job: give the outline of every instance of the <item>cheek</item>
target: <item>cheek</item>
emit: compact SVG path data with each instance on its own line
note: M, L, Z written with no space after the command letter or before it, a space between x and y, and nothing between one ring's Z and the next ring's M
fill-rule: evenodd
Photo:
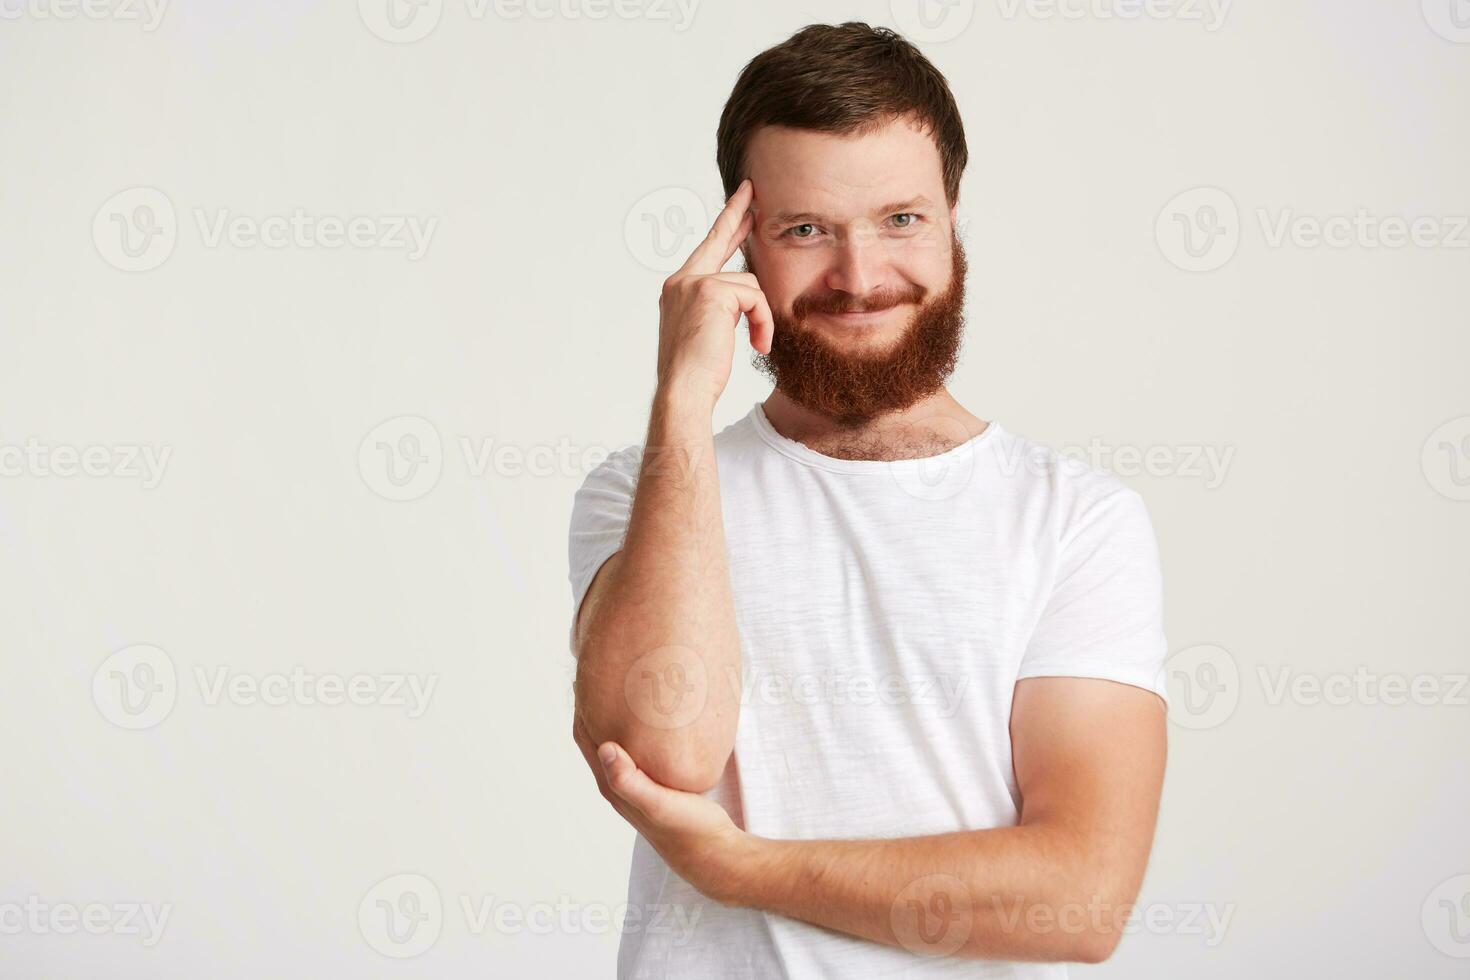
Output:
M809 256L793 254L792 250L784 250L756 247L751 252L753 271L757 274L762 291L773 308L779 310L789 310L793 301L804 292L820 289L822 265Z
M948 248L921 246L895 256L893 270L904 280L921 286L931 293L942 291L949 285L953 270L953 258Z

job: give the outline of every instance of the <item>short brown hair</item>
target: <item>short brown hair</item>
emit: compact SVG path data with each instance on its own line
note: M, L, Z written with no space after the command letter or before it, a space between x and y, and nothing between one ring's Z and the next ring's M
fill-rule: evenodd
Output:
M816 24L805 27L780 44L761 52L743 67L721 116L717 133L717 160L726 196L732 195L746 175L746 151L750 138L761 125L777 125L842 135L867 135L901 116L911 116L934 137L941 158L947 203L953 206L958 198L960 179L967 162L967 150L960 113L945 78L913 44L889 29L852 21L835 26Z

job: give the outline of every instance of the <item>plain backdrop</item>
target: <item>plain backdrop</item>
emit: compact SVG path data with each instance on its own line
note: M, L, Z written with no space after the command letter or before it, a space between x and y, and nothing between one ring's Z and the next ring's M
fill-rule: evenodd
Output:
M0 975L8 977L611 977L633 833L601 800L570 738L566 530L574 489L606 452L641 440L652 389L658 288L722 205L713 144L719 111L742 64L807 23L860 19L904 29L951 80L972 153L959 208L970 264L967 345L951 390L975 414L1114 470L1145 496L1162 546L1174 700L1167 786L1138 927L1110 962L1075 974L1134 978L1464 976L1470 951L1465 598L1470 584L1469 132L1470 9L1456 0L1151 0L804 2L505 0L190 2L0 0ZM745 346L714 418L720 429L767 394ZM423 931L388 930L390 913Z

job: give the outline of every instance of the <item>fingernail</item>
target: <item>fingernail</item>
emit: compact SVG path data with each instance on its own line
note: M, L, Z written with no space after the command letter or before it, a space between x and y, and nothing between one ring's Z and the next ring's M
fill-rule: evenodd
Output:
M616 750L610 745L605 745L599 751L599 758L605 766L611 765L616 757Z

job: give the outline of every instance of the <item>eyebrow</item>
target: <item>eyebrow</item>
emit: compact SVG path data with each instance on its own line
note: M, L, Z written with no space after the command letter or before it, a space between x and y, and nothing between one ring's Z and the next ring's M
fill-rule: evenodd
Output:
M932 202L925 195L919 195L913 198L888 204L876 210L874 215L885 215L909 212L932 207ZM768 220L774 223L781 224L814 223L831 223L831 218L814 212L791 212L787 211L778 213Z

